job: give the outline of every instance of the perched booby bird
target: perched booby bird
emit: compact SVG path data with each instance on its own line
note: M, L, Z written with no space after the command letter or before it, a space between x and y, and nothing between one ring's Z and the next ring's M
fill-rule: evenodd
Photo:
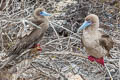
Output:
M112 48L114 43L111 37L103 32L99 27L99 20L98 16L94 14L91 14L86 17L84 22L78 30L78 32L81 30L83 30L82 42L84 46L86 49L87 54L89 55L88 58L90 61L95 61L103 65L104 67L104 61L103 57L106 56L110 56L109 52L111 48Z
M45 11L45 10L41 8L37 8L37 10L36 8L33 15L35 16L32 18L30 18L30 21L36 25L29 24L31 25L29 26L34 28L33 29L31 33L30 32L28 36L28 34L22 37L16 44L16 45L9 49L11 50L8 52L8 57L9 57L8 61L4 64L3 65L1 68L5 67L9 62L13 60L23 52L27 49L30 49L31 48L36 44L42 39L43 35L48 28L49 26L49 22L46 16L50 16L50 14L46 12ZM39 27L38 29L35 25L39 26ZM39 46L38 44L37 46Z

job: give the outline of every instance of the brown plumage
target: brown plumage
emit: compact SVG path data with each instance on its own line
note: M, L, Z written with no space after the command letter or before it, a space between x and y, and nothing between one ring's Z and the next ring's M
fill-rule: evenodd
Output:
M10 61L14 59L27 49L31 48L31 47L37 43L42 39L44 32L48 29L49 23L47 18L45 17L48 15L39 14L44 11L44 9L38 8L36 9L35 9L34 13L34 17L30 19L31 22L40 27L41 28L37 28L31 24L30 23L30 27L34 27L33 28L32 32L28 35L26 35L19 40L16 44L16 45L9 49L11 50L8 52L8 57L10 57L8 61L0 68L2 68L10 62Z
M82 42L85 47L87 52L89 56L92 56L96 58L101 58L105 56L110 56L109 52L111 48L112 48L114 43L112 39L109 35L105 34L103 30L102 32L102 29L99 29L99 20L98 16L94 14L92 14L88 15L85 19L85 23L83 23L83 24L79 29L78 31L83 29L83 31Z

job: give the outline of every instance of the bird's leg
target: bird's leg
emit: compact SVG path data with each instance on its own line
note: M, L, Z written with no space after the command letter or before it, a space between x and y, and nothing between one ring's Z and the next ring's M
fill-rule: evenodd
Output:
M42 47L41 49L40 44L36 44L34 45L33 45L32 49L35 49L37 51L42 51Z
M94 65L95 63L97 68L98 66L99 70L95 73L101 73L101 71L104 75L104 67L105 69L104 64L104 59L102 58L96 58L92 56L88 56L88 58ZM99 64L98 65L98 63L99 63Z
M36 57L37 55L35 54L39 51L42 51L42 47L41 49L40 44L35 44L32 48L30 54L32 56Z
M36 44L36 47L37 51L42 51L42 47L41 49L40 44Z
M96 58L92 56L88 56L88 58L91 62L95 61L100 64L104 66L104 61L103 57L99 58Z

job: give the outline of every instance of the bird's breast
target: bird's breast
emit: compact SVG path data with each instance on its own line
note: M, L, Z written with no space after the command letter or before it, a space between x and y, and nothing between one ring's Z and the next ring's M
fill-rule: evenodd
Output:
M99 41L99 35L97 34L91 34L87 32L83 33L83 42L85 46L90 47L94 47L98 45Z
M97 58L99 58L103 56L105 56L103 55L107 53L105 49L99 44L100 34L95 33L91 35L92 34L85 32L87 33L83 33L83 35L82 39L83 43L86 48L86 50L88 54Z

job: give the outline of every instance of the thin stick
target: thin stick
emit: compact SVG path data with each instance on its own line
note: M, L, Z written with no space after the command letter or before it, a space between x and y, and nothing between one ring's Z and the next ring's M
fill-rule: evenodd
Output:
M107 66L106 65L105 63L105 68L106 68L108 73L110 77L110 80L114 80L113 79L109 70Z
M62 26L52 22L49 23L51 23L64 29L69 32L73 33L75 36L80 37L79 35L68 29Z
M82 53L74 53L75 52L61 51L60 53L59 51L53 51L53 52L46 52L43 55L46 55L47 54L47 55L51 55L51 54L57 54L57 55L61 55L64 54L65 55L67 54L68 55L78 56L87 59L87 56L82 55ZM41 55L42 55L42 54Z
M58 37L59 43L61 43L60 40L60 38L56 30L55 31L55 27L50 23L50 24L54 31L57 37Z

